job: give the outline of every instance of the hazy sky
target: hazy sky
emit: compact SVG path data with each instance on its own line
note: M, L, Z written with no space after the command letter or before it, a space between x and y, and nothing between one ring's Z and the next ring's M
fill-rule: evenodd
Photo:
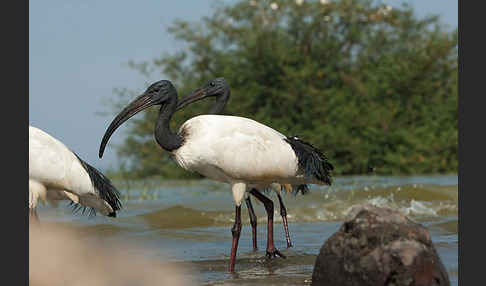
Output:
M120 87L143 91L145 87L145 79L134 70L127 67L126 63L130 60L137 62L150 60L166 52L172 52L181 47L165 30L176 18L193 21L210 14L214 1L116 1L112 0L96 1L52 0L50 1L29 1L29 123L44 130L60 140L87 162L102 170L117 165L116 154L113 144L119 143L123 138L123 126L114 133L102 159L97 158L99 144L106 128L112 120L112 116L98 116L96 112L110 110L109 106L104 106L103 100L113 96L113 88ZM458 0L408 0L419 15L439 14L443 22L453 28L457 27L458 15ZM383 0L383 2L395 6L402 0Z

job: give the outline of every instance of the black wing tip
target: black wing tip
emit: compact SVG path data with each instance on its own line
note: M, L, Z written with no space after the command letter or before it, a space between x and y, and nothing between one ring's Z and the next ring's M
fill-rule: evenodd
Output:
M114 212L121 210L122 206L120 199L120 193L113 185L109 178L108 178L103 174L95 168L84 161L76 154L75 154L78 159L88 174L94 187L98 192L100 198L106 201L110 206Z
M81 213L79 214L83 215L87 214L88 217L91 217L96 216L96 211L94 208L90 207L84 206L78 203L73 202L75 201L70 201L69 206L73 207L72 208L72 213L75 215Z
M318 149L311 145L310 143L306 142L295 136L291 136L284 139L293 149L298 159L298 163L299 167L304 173L306 177L314 177L319 180L329 185L333 184L332 183L332 176L331 171L334 170L334 166L329 162L327 157Z
M91 207L84 206L78 203L73 202L75 201L70 201L69 206L71 206L72 210L72 213L75 215L79 214L83 215L87 215L88 217L92 217L96 216L97 213L95 209ZM112 212L111 212L106 216L116 218L117 216L116 210Z

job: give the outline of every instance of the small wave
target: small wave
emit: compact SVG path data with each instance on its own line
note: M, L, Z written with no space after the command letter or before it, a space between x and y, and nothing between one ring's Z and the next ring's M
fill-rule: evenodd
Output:
M370 204L379 207L386 207L395 209L410 217L427 217L450 216L457 216L458 211L457 186L423 185L414 184L410 185L387 187L383 188L371 185L356 189L312 190L309 195L293 198L285 199L285 205L287 206L288 220L291 222L301 221L305 222L322 221L339 221L345 219L352 207L359 204ZM279 211L276 206L274 216L276 222L281 222Z
M407 215L415 214L418 215L437 216L437 212L434 210L433 205L429 202L422 202L413 200L410 202L410 206L403 209L402 212Z
M294 196L282 194L287 211L288 222L341 221L346 217L352 207L358 204L371 204L378 207L386 207L398 210L409 217L425 217L458 216L458 190L457 185L425 185L414 183L408 185L382 186L378 184L361 185L353 187L349 184L343 185L336 184L331 187L322 187L312 186L310 194ZM232 225L234 221L234 207L230 190L216 191L203 187L188 186L177 189L170 188L159 190L160 195L157 201L136 202L139 208L150 205L152 210L144 214L137 214L136 217L141 217L147 224L161 228L177 228L200 227ZM267 219L264 206L252 197L259 225L265 224ZM279 203L275 194L272 192L267 194L274 202L274 220L277 224L282 222ZM248 223L248 217L245 203L243 204L242 219L244 224ZM159 207L152 205L161 203Z

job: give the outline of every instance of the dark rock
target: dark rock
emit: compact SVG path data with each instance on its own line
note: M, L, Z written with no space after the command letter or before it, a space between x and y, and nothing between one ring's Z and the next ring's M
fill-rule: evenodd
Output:
M415 223L399 212L388 208L380 208L369 205L360 205L353 208L341 228L324 243L316 260L312 278L312 286L320 285L361 286L370 285L409 286L450 285L448 275L431 240L429 233L422 225Z

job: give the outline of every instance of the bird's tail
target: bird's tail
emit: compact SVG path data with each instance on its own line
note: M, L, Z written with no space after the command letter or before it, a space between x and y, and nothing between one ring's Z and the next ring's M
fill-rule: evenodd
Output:
M113 212L107 215L111 217L116 217L116 212L122 208L122 205L119 199L120 195L119 191L114 187L110 180L99 171L84 161L75 154L81 164L88 174L95 189L100 198L103 200L112 208Z
M292 137L288 137L284 139L293 149L298 159L298 164L299 168L304 174L306 178L314 178L331 186L332 177L331 172L334 168L325 155L321 151L310 144L294 136Z

